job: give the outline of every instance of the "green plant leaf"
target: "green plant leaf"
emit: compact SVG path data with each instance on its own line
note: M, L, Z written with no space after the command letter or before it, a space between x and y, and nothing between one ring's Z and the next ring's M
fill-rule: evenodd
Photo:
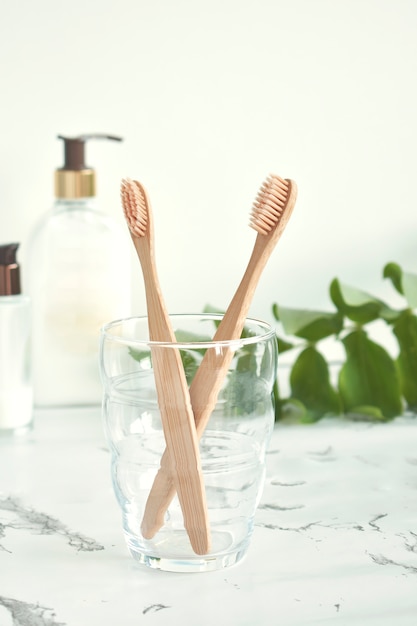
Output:
M258 411L262 414L265 410L265 402L271 403L270 397L266 397L265 392L264 384L255 371L245 369L233 371L221 393L221 398L227 408L225 410L227 415L236 416L243 416Z
M265 381L270 379L272 371L274 374L273 379L275 383L273 389L274 400L278 401L278 387L276 375L276 364L274 350L265 350L261 355L257 343L249 343L239 349L235 356L235 364L227 376L227 381L221 392L222 399L226 404L228 413L235 416L249 414L257 411L265 412L265 406L271 402L270 394L265 394Z
M384 278L389 278L397 291L406 298L409 308L417 308L417 275L409 272L404 272L398 264L391 262L384 267L383 274Z
M210 342L212 338L208 335L202 335L188 331L185 331L181 329L175 329L175 336L177 343L189 343Z
M412 273L407 272L403 272L402 281L402 285L405 296L410 308L417 308L417 275Z
M339 388L345 412L349 413L359 406L371 406L379 408L384 417L391 418L401 414L403 409L401 395L399 376L395 363L385 349L368 338L364 330L355 330L342 340L346 351L347 358L339 373Z
M395 319L398 315L398 312L392 309L382 301L363 291L342 283L337 279L333 279L330 286L330 297L340 313L356 323L361 324L365 324L375 320L381 317L388 321Z
M395 289L402 295L404 295L402 284L402 270L400 266L393 262L391 262L386 264L383 270L383 277L390 279Z
M294 398L288 398L280 401L279 410L279 420L284 422L288 424L297 423L308 423L312 421L317 421L310 418L307 408L298 400Z
M225 312L220 309L209 304L206 304L203 310L203 313L205 313L217 315L224 315ZM246 338L254 335L254 332L249 330L245 325L244 327L241 334L241 338ZM214 320L214 325L216 329L218 328L220 324L220 320Z
M277 335L278 349L278 353L281 354L294 348L295 344L287 341L278 336Z
M224 314L224 310L221 309L210 304L206 304L203 309L203 313L216 314L220 314L220 315Z
M351 420L366 421L387 421L387 418L385 418L380 409L380 408L372 406L366 405L361 406L353 407L347 415Z
M308 419L312 421L319 419L325 415L333 415L341 413L341 404L337 391L330 385L330 380L328 364L322 355L315 347L309 346L302 351L298 356L291 370L290 377L291 397L302 403L307 408Z
M402 393L407 402L409 408L413 410L417 410L417 317L412 313L410 309L406 309L393 326L393 332L397 338L400 350L397 360Z
M273 303L272 308L272 312L276 320L280 320L279 315L279 307L277 303Z
M202 359L196 350L186 350L180 349L180 354L188 386L190 386L200 364Z
M316 342L320 340L340 332L343 326L343 315L338 312L326 312L310 310L297 309L282 307L274 303L272 311L274 315L281 323L286 334L290 335L294 335L312 342Z
M150 352L149 350L143 351L137 350L133 348L129 347L128 350L129 355L135 360L139 362L140 362L146 359L150 362L151 358Z
M222 315L224 314L224 310L219 309L219 308L209 304L206 304L203 310L203 313L207 313L217 315ZM220 320L215 320L214 323L215 328L217 329L220 324Z

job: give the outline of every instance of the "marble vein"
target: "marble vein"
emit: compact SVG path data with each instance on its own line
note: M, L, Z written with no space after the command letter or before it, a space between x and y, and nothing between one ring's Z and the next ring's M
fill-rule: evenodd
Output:
M294 505L290 506L285 506L276 504L264 503L266 504L261 504L258 506L258 510L264 510L285 511L289 511L304 508L305 505L301 504Z
M301 486L306 484L306 481L300 480L302 481L287 482L283 482L278 479L273 479L270 481L270 485L274 486L285 487L292 487Z
M0 540L6 537L6 527L4 524L0 523ZM11 551L7 550L0 542L0 551L10 552Z
M335 531L340 531L345 532L351 530L362 532L367 530L366 526L355 522L340 523L336 522L332 523L321 520L317 520L298 526L284 526L276 524L259 521L254 525L272 530L276 530L298 532L304 532L315 527L320 528L324 528ZM381 514L372 518L366 525L369 526L376 532L383 532L376 522L380 519L386 518L388 514ZM415 543L410 543L406 538L405 543L406 549L413 552L417 552L417 534L410 532L410 533L415 539ZM268 506L262 506L258 508L268 509Z
M315 526L322 526L321 522L315 521L316 522L311 522L301 526L287 527L276 524L266 523L259 522L254 525L265 528L271 530L289 531L296 532L302 532L307 530Z
M377 564L382 566L391 565L404 569L408 572L417 574L417 567L409 564L398 562L392 559L390 559L381 554L376 554L368 553L373 562Z
M405 536L405 542L404 540L406 550L415 553L417 553L417 533L412 532L414 531L408 531L411 536L413 541L412 544Z
M0 500L0 510L14 514L17 517L10 522L0 525L0 538L5 538L7 528L27 530L35 534L48 535L59 535L65 537L69 546L79 551L85 551L89 552L103 550L105 547L93 539L69 530L65 524L59 520L49 515L31 508L23 506L17 498L10 496ZM5 547L0 544L0 549L7 551Z
M163 609L171 608L171 607L166 605L160 604L152 604L144 609L142 612L144 615L150 612L155 612L159 611Z
M327 457L331 456L333 452L333 446L329 446L322 450L312 450L308 451L308 454L312 455L314 457Z
M383 513L383 514L376 515L375 517L370 520L368 524L375 530L378 532L382 532L380 526L375 522L377 522L382 519L386 518L388 514L387 513Z
M66 626L67 623L55 621L56 616L52 609L35 604L27 603L16 599L0 596L0 606L2 606L8 611L12 618L12 626Z

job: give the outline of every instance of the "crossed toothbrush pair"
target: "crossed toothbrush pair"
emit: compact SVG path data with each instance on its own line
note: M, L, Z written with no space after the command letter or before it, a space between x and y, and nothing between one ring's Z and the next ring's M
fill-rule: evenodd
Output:
M145 189L139 182L124 178L121 187L122 205L131 236L141 264L145 285L150 339L156 343L151 346L158 400L167 448L162 456L160 466L147 500L141 527L142 535L147 539L152 538L164 524L164 517L170 503L177 491L184 518L184 524L194 551L198 554L210 553L210 530L198 446L198 441L205 430L233 356L232 347L220 352L212 350L206 351L189 389L178 350L161 351L158 342L176 342L160 288L155 265L151 206ZM297 189L294 181L270 175L262 185L253 206L249 225L256 230L257 235L251 256L241 281L213 337L213 342L236 340L240 338L253 296L263 270L290 218L296 201ZM166 403L167 393L174 402Z

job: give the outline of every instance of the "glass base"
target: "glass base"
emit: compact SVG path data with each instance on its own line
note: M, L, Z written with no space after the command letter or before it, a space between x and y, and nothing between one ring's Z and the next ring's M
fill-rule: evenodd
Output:
M136 562L151 568L169 572L184 573L192 573L214 571L233 566L243 559L247 552L249 545L249 541L240 546L229 551L223 551L218 547L228 541L229 545L231 536L227 533L214 533L212 537L214 551L206 555L198 555L190 552L189 541L185 531L175 532L175 543L171 534L169 541L170 546L167 551L163 540L156 549L145 550L140 548L133 542L127 540L129 551Z

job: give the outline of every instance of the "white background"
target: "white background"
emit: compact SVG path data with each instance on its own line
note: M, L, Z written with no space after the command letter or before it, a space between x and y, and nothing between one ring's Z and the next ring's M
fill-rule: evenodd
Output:
M172 312L199 311L208 302L221 308L227 306L247 263L256 233L247 226L251 205L264 178L271 172L295 179L300 190L295 212L260 282L250 313L271 320L271 304L331 309L327 288L333 276L379 295L392 294L382 279L382 268L387 261L397 261L409 271L417 272L416 230L417 72L417 2L413 0L134 0L20 0L2 3L0 10L0 242L21 241L22 259L30 229L53 202L53 170L62 165L62 145L55 135L106 132L124 136L124 143L91 142L87 148L87 164L97 169L101 207L122 222L119 195L120 178L127 176L139 179L148 190L153 204L158 270L168 307ZM141 272L133 253L135 314L144 312Z

